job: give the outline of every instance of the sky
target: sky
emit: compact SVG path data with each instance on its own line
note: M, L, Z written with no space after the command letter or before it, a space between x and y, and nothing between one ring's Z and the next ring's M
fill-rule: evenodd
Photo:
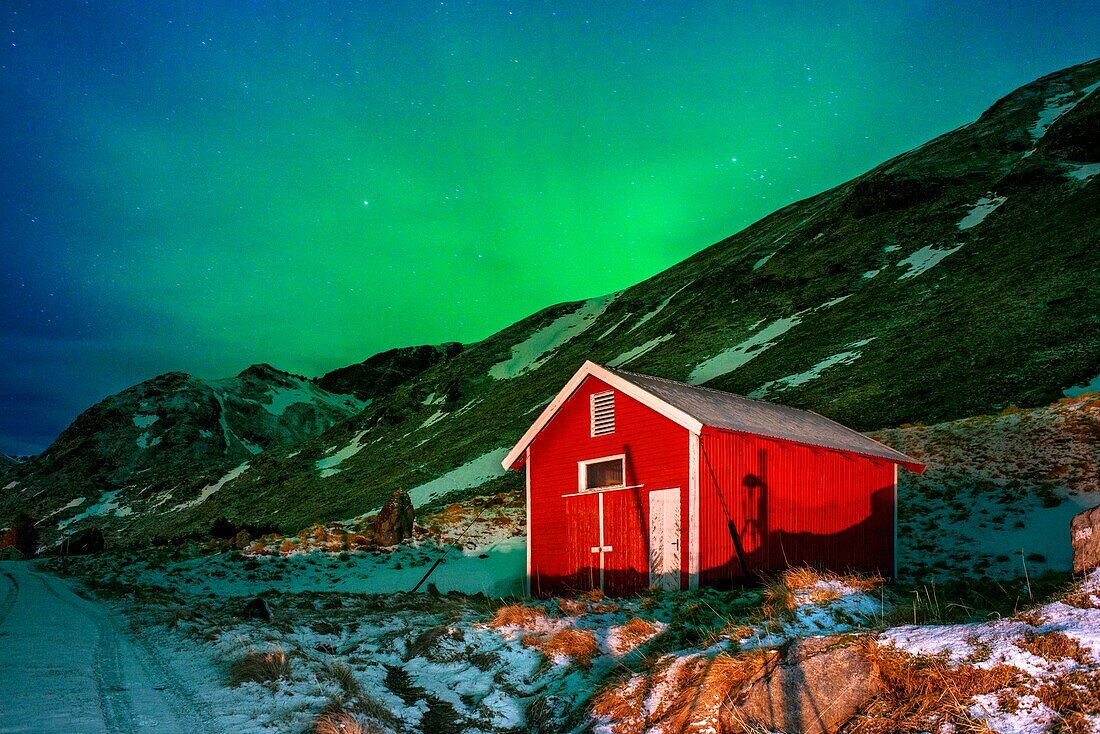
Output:
M163 372L181 370L204 377L225 377L259 361L311 377L398 345L479 340L544 306L608 293L641 281L792 201L820 192L976 117L996 99L1039 76L1098 55L1100 4L1043 2L483 2L91 2L2 0L0 15L0 452L39 452L82 410L108 395Z

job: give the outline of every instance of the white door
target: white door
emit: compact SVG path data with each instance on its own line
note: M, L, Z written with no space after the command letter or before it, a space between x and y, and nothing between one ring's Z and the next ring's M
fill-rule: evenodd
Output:
M650 513L650 586L656 588L676 590L681 588L680 563L680 490L676 488L653 491L649 493Z

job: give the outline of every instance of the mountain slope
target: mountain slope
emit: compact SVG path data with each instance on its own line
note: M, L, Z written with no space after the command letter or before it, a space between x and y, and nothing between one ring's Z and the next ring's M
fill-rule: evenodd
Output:
M795 203L632 289L583 302L554 306L522 320L409 381L356 418L305 445L294 457L265 456L236 491L220 496L226 514L255 521L259 508L276 508L286 528L322 519L352 516L376 507L395 486L414 487L414 501L425 503L445 493L486 492L520 484L518 476L494 478L494 463L585 358L815 410L865 431L914 421L935 422L996 411L1006 405L1045 405L1100 373L1100 135L1100 62L1094 61L1044 77L999 100L980 119L818 196ZM289 506L285 497L309 497Z
M450 342L439 345L425 345L397 348L374 355L363 362L334 370L316 379L316 384L329 392L353 395L362 401L371 400L389 393L400 384L444 360L461 353L463 345L457 342Z
M11 471L18 466L20 462L13 458L6 455L7 454L0 453L0 477Z
M190 532L217 517L292 531L316 521L356 516L379 506L395 487L411 488L415 504L521 486L519 476L502 476L498 460L584 359L810 408L865 431L916 421L937 422L995 411L1007 405L1048 405L1072 385L1088 385L1100 369L1100 64L1094 61L1049 75L1004 97L980 118L820 195L793 204L641 284L617 293L544 309L401 383L362 412L292 450L267 451L193 512L164 512L129 521L130 538Z
M181 373L166 373L106 399L81 414L44 453L10 471L0 501L0 517L26 512L37 518L56 518L43 527L45 537L71 526L75 517L103 522L139 514L151 506L186 509L198 489L233 467L244 466L258 454L275 447L299 444L362 410L365 403L351 396L331 393L305 379L262 364L250 367L231 379L203 380Z

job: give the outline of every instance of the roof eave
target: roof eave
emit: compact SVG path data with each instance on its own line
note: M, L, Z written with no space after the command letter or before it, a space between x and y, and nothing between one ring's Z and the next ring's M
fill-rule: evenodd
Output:
M663 415L692 433L699 434L704 426L697 418L657 397L643 388L587 359L583 364L550 402L501 462L502 466L507 470L519 468L519 462L528 446L580 386L587 377L593 376Z

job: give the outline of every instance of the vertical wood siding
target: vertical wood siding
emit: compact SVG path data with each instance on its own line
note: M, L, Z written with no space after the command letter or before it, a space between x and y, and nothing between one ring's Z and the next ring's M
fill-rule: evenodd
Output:
M625 482L627 486L643 484L641 489L604 492L604 541L614 549L605 555L605 591L610 594L628 594L647 588L649 570L648 491L676 487L681 489L681 526L687 529L688 445L687 430L619 391L615 391L615 433L596 437L590 435L590 394L612 389L605 382L589 376L531 443L531 493L530 504L531 590L537 597L592 588L599 583L599 556L590 549L599 545L598 500L596 496L562 497L578 492L577 461L625 453ZM681 562L686 565L687 532L683 532Z
M790 565L804 564L839 571L893 573L894 466L887 462L831 450L707 428L701 436L700 496L700 584L727 588L745 577L732 534L736 532L741 542L744 561L750 574L781 570Z

